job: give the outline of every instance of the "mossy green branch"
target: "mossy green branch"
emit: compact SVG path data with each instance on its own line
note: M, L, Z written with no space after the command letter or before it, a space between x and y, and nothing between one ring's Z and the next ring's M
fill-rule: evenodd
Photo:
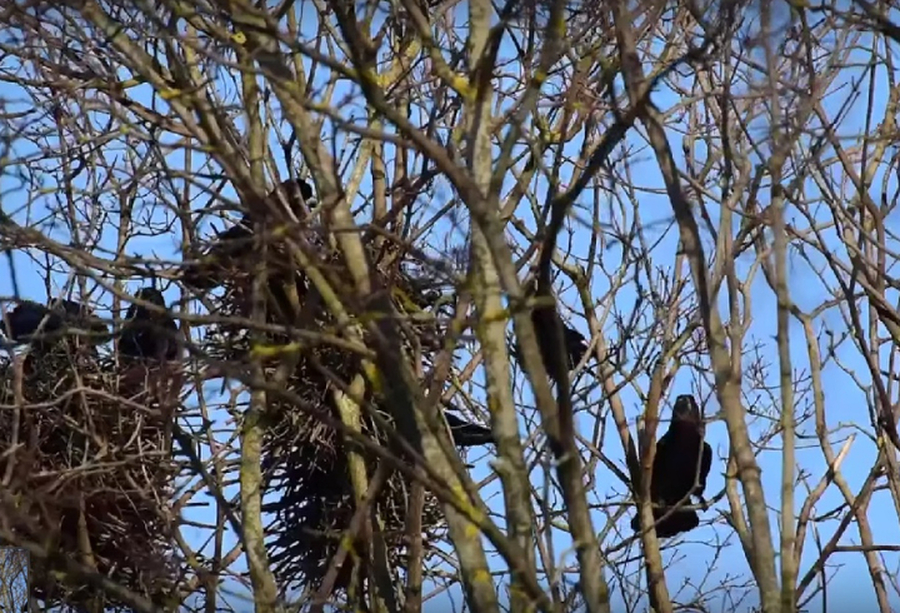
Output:
M265 406L265 391L255 391L252 395L250 407L245 414L241 428L240 491L242 518L242 526L241 539L248 562L249 571L254 588L253 593L255 613L275 613L281 609L278 605L277 589L274 578L270 571L264 538L265 534L262 516L262 472L261 465L263 430L260 408Z

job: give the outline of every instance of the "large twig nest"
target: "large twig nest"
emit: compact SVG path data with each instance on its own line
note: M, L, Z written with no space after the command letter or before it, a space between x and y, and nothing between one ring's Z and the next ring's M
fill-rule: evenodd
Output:
M51 552L76 559L134 592L160 602L171 590L175 568L166 537L169 533L166 508L175 471L169 443L173 410L178 398L177 374L163 368L161 372L135 363L121 377L112 361L99 358L95 347L69 336L49 347L33 346L20 356L0 358L0 479L18 499L17 509L4 509L2 514L12 531L50 546ZM98 593L39 565L32 579L37 598L85 611L97 606ZM106 599L107 606L116 606L115 601ZM169 383L159 384L161 375Z
M285 407L284 417L268 432L264 467L267 473L267 488L280 494L277 501L265 507L276 516L270 528L275 537L269 542L272 566L287 589L302 585L318 588L325 576L332 558L338 552L340 540L356 511L348 464L347 447L341 436L314 416ZM383 527L389 565L391 569L406 568L408 512L410 501L410 486L400 473L393 472L374 501L375 509ZM426 496L422 522L426 542L437 542L443 531L443 515L435 497L429 492ZM371 419L364 419L363 433L379 444L386 445L388 441ZM347 557L333 586L339 589L347 588L352 567L351 560ZM374 462L367 462L370 479L374 471Z
M342 533L349 525L355 509L344 436L322 421L322 415L340 421L334 402L335 378L347 386L362 371L359 355L327 342L305 346L285 388L303 399L303 407L272 399L267 408L267 430L263 448L266 496L277 500L266 505L265 510L275 516L269 532L275 536L268 543L273 569L284 588L319 587L338 548ZM420 311L421 317L406 322L404 329L412 335L403 342L417 344L423 352L432 351L439 332L435 319L424 314L434 296L428 296L402 269L399 260L375 270L380 286L389 288L399 312ZM390 474L374 503L383 526L389 563L393 569L405 567L410 486L399 473ZM226 323L207 329L207 355L234 363L248 360L250 346L246 328ZM217 315L249 318L252 275L236 261L234 272L220 279L225 291L215 305ZM302 306L307 306L313 294L307 279L291 266L285 275L275 266L270 269L269 304L281 300L279 284L293 277ZM322 250L314 260L327 273L349 282L341 255L327 249L325 241L314 236L307 241ZM422 523L426 541L436 539L443 528L443 517L436 499L429 493L426 497ZM304 323L307 330L337 334L333 316L320 304ZM387 439L369 415L363 415L363 433L380 444L387 444ZM345 564L336 582L337 589L347 588L351 565ZM283 263L288 257L279 253L277 245L269 244L268 250L279 254L272 258ZM269 323L289 324L272 313L278 309L268 310ZM289 339L273 334L266 339L274 346ZM371 479L376 462L367 457L367 473ZM384 260L372 249L370 261ZM229 268L220 263L220 271Z

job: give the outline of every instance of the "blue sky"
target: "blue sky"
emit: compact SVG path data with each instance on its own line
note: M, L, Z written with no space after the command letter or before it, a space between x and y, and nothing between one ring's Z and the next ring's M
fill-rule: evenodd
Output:
M749 579L749 570L735 537L721 520L712 525L703 525L674 550L666 550L664 557L678 560L667 574L670 591L679 601L688 602L692 593L735 577ZM630 174L640 192L640 214L648 236L662 234L652 253L654 265L671 274L677 245L677 231L664 223L671 218L671 206L663 194L660 173L640 133L633 129L626 140L630 155ZM828 427L844 427L831 437L836 451L852 430L847 424L856 423L869 427L865 397L833 362L824 371ZM829 610L840 611L845 603L864 610L874 607L874 595L861 554L833 555L832 562L842 564L829 593ZM768 385L777 384L777 357L774 344L775 298L759 273L751 289L754 322L746 342L760 341L762 357L770 364ZM790 285L794 301L807 310L828 297L828 292L795 251L790 259ZM878 491L870 505L869 515L877 543L897 541L898 522L887 491ZM860 433L842 467L843 474L855 492L862 483L874 459L875 445ZM727 440L724 423L716 421L708 426L707 437L716 458L707 491L708 497L722 489ZM763 451L759 457L769 506L778 509L781 465L778 451ZM176 259L180 234L141 240L129 245L128 253ZM45 290L34 266L22 253L14 255L22 297L45 299ZM644 581L632 561L640 552L635 546L610 558L622 575L607 574L618 600L619 581ZM596 488L589 501L600 504L610 499L620 500L625 488L602 464L595 474ZM686 368L681 370L673 383L670 397L692 390L709 399L704 412L712 416L719 409L705 382L695 389L696 380ZM25 195L10 177L24 161L6 168L0 182L3 211L13 213L21 206ZM867 101L864 94L855 103L837 132L848 139L864 130ZM826 470L818 446L798 451L798 465L807 472L811 488ZM460 246L467 223L463 214L458 225L443 219L430 237ZM795 371L808 371L803 330L791 319L791 350ZM833 114L846 96L837 88L863 76L863 67L845 71L823 104ZM837 356L864 381L869 381L865 365L850 344L842 346ZM9 84L0 86L0 96L8 111L26 108L21 101L28 96ZM874 85L876 123L883 112L887 88L886 71L878 69ZM631 284L615 296L616 311L627 318L635 300L635 287ZM608 427L603 451L622 467L622 448L613 429ZM628 387L621 394L632 425L642 409L639 395ZM587 250L589 231L574 224L573 257L583 257ZM653 99L662 110L678 106L682 100L675 92L661 87ZM427 217L454 196L445 181L437 191L438 197L424 208L423 217ZM490 474L485 454L471 451L468 459L476 464L473 476L478 480ZM843 501L832 486L817 505L818 512L830 510ZM741 603L712 600L724 609L744 610L757 599L752 588ZM341 107L343 116L366 117L358 96ZM493 508L503 511L496 480L483 491ZM839 331L842 325L838 312L828 312L816 323ZM205 529L185 527L185 537L196 544L209 536ZM9 159L20 159L37 153L18 140ZM816 548L810 540L800 565L801 576L814 559ZM557 532L553 541L557 557L570 546L565 533ZM621 257L621 245L610 245L603 254L604 261L617 262ZM680 165L682 160L680 135L672 128L669 139ZM588 437L594 422L585 410L579 414L579 425ZM599 273L593 280L592 291L597 298L606 292L605 282ZM165 213L147 196L146 211L159 221ZM8 275L0 273L0 296L13 293ZM882 559L889 573L898 566L897 554L886 553ZM210 510L190 510L191 520L210 521ZM858 544L858 535L851 525L841 544ZM726 505L722 500L702 517L712 521ZM630 536L628 512L617 524L622 536ZM827 540L838 523L833 521L821 525L823 540ZM751 421L751 432L759 433L768 426L762 418ZM31 211L45 211L51 196L43 195ZM738 262L738 275L743 275L752 262L747 255ZM105 232L102 244L109 249L115 245L114 232ZM54 228L50 234L62 242L69 240L63 228ZM764 137L766 126L760 122L750 128L756 137ZM585 403L595 411L600 399L594 391ZM787 210L788 222L804 226L795 211ZM832 233L830 246L843 256L839 238ZM575 328L588 330L582 316L570 319ZM880 201L880 177L875 178L872 196ZM569 304L575 304L573 292L564 289L561 297ZM720 556L715 556L711 543L726 542ZM814 212L819 220L828 219L829 213L822 206ZM315 25L305 20L303 34L313 36ZM862 43L856 60L867 61L866 44ZM773 536L778 534L777 514L770 513ZM804 502L804 486L797 488L797 509ZM345 83L338 83L337 100L349 91ZM796 396L800 409L809 405L809 396ZM812 423L801 424L800 433L813 434ZM606 515L595 512L596 527L602 527ZM174 165L182 164L178 151L167 160ZM539 180L536 193L543 197L547 184ZM501 55L514 55L514 49L508 44L501 49ZM542 487L542 473L534 471L535 486ZM586 195L578 202L590 211L590 197ZM27 220L18 212L15 218L24 223L36 223L36 217ZM894 216L886 219L887 228L897 229ZM571 551L562 562L572 566L575 557ZM718 211L708 202L711 217L717 222ZM178 299L173 287L166 294L170 301ZM607 547L620 540L610 535L604 543ZM604 220L608 222L611 208L604 203ZM360 192L371 193L367 177ZM106 150L107 159L125 152ZM527 392L521 398L525 404L532 402ZM523 414L533 416L533 408L526 407ZM523 217L531 224L531 215L522 210ZM637 379L645 390L647 377ZM143 283L131 282L128 287L135 289ZM147 101L146 95L134 95L139 101ZM220 78L222 88L233 87ZM222 418L216 426L229 427ZM282 160L278 160L282 174L285 170ZM580 385L589 383L583 376ZM243 559L234 568L243 567Z

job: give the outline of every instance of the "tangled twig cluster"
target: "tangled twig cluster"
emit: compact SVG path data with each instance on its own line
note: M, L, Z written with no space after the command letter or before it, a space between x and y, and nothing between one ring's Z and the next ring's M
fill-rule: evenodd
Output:
M166 508L176 467L171 458L171 426L178 385L158 385L152 380L178 378L177 372L163 373L136 363L125 369L117 368L111 359L100 358L95 347L72 336L50 346L34 346L22 355L0 357L0 474L4 487L15 495L16 509L4 509L4 529L48 545L47 549L72 558L104 575L114 575L120 584L158 603L168 597L175 571L172 553L166 544L169 524ZM32 578L35 595L47 603L63 603L74 610L94 610L98 597L107 607L116 605L115 600L69 578L47 565L37 564Z
M347 529L355 512L354 495L349 474L347 439L326 421L339 421L332 392L349 384L361 371L360 355L325 341L306 343L284 388L303 402L294 404L272 394L266 408L266 433L263 452L266 494L271 500L264 509L275 517L267 532L273 536L268 543L274 572L285 588L300 586L319 587L339 546L343 531ZM373 503L381 522L390 566L403 569L405 563L410 485L399 472L391 473ZM377 269L379 286L390 288L399 312L427 308L434 299L394 262L389 273ZM211 357L237 364L250 355L250 340L245 331L229 323L209 327L205 351ZM251 275L230 274L226 276L223 293L215 309L226 321L235 316L248 317ZM362 416L362 434L377 444L387 445L387 437L377 422L390 422L389 416L371 403ZM436 498L426 493L422 522L426 542L438 539L443 519ZM438 337L434 318L425 317L405 327L415 335L414 343L425 353L434 349L432 339ZM323 304L310 314L312 331L334 334L335 320ZM317 259L319 266L341 268L341 255L324 250L325 241L315 241L323 251ZM351 565L345 562L334 585L338 589L347 588ZM307 280L298 275L298 295L303 302L309 291ZM288 337L270 333L266 340L273 345L288 344ZM270 323L284 323L270 316ZM371 413L376 412L382 419L375 419ZM369 391L367 400L375 399Z

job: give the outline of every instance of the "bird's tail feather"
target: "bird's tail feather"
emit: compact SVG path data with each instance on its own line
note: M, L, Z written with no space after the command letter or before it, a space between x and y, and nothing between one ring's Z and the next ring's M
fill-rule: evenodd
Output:
M658 522L656 525L657 538L666 538L671 537L683 532L687 532L695 528L699 525L699 517L695 511L691 509L681 509L676 511L666 518L661 521L658 520L663 517L669 509L661 508L653 508L654 519ZM632 517L631 526L634 531L641 531L639 513Z

